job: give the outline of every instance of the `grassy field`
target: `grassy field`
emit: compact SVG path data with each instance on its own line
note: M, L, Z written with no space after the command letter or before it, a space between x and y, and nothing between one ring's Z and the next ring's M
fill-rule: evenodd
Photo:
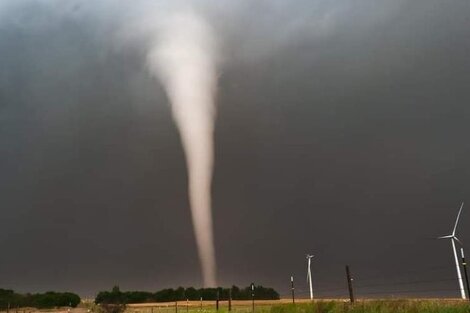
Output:
M276 301L256 301L255 306L255 313L470 313L470 302L461 300L439 299L427 299L385 300L360 300L353 304L343 300L319 300L312 303L306 300L298 300L294 306L288 299ZM178 308L176 309L175 303L132 304L127 306L125 313L228 313L228 303L222 300L219 304L219 311L217 312L213 301L203 301L201 307L201 302L197 301L189 302L178 302ZM46 310L39 310L31 308L18 310L12 309L8 313L106 313L97 306L90 303L88 304L82 304L78 307L70 310L66 308ZM232 313L252 313L251 301L232 301Z
M308 301L299 301L294 305L287 300L273 301L257 301L255 305L255 313L341 313L345 312L352 313L390 313L394 312L401 313L470 313L470 302L458 300L433 299L425 300L408 300L361 300L353 304L340 300L329 300L315 301L313 304ZM128 306L126 313L216 313L214 302L203 302L201 307L201 302L180 302L176 310L175 303L155 304L150 305L146 304ZM234 301L232 304L232 312L237 313L252 313L251 301ZM227 303L221 301L219 305L219 313L228 313L228 308Z

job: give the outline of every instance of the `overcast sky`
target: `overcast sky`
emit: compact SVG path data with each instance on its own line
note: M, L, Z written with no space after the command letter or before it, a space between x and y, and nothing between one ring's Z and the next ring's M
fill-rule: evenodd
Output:
M432 239L450 232L461 201L466 201L459 231L463 242L470 245L470 162L470 87L470 2L466 0L397 0L331 1L194 1L189 4L215 28L220 49L213 191L214 222L219 285L259 283L273 287L288 295L290 274L295 274L299 289L306 291L306 253L316 254L313 263L314 286L320 296L346 295L344 264L350 264L359 296L372 296L371 292L459 296L450 242ZM153 1L30 0L4 0L0 2L0 249L0 287L24 291L71 290L86 296L118 284L124 289L155 290L166 287L202 285L187 195L187 179L183 151L163 88L144 66L148 31L135 26L137 20L148 19L157 22L187 2Z

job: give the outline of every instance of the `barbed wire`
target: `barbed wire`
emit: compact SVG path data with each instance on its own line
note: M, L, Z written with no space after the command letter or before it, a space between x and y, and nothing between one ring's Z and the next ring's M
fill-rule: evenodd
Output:
M357 297L364 297L377 295L394 296L402 294L438 293L449 292L453 291L457 293L460 290L456 287L451 289L442 286L443 284L447 287L450 282L458 282L457 278L425 279L414 279L409 278L405 280L388 281L384 281L385 278L377 279L378 277L363 279L355 275L353 283L354 292ZM317 296L334 298L340 296L348 296L348 288L346 280L343 285L338 282L336 286L329 288L314 288L314 295ZM400 277L407 274L422 272L434 272L446 269L450 269L454 266L431 266L433 267L409 270L400 273ZM303 288L294 288L294 296L301 298L310 295L310 290ZM292 297L292 288L284 288L280 293L281 298L288 298ZM369 289L380 287L380 290L371 290ZM401 289L406 286L407 288Z

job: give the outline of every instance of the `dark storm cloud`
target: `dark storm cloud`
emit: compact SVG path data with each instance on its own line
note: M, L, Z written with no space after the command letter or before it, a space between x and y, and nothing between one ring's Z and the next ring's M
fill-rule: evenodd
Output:
M467 138L469 127L470 44L468 40L470 3L456 1L302 1L236 2L200 1L194 3L217 29L221 48L214 188L215 236L221 284L246 284L253 281L271 285L285 292L291 272L303 282L305 275L305 253L316 253L313 272L317 291L335 289L325 295L343 293L343 265L351 264L357 284L431 280L428 284L407 286L406 290L442 290L436 294L452 296L457 288L449 243L429 239L449 232L460 201L468 197L470 148ZM148 7L147 1L132 5L106 1L5 1L0 4L0 161L1 249L0 274L4 286L21 290L72 289L86 295L118 283L125 289L155 289L167 286L200 284L200 276L186 192L186 174L181 144L160 85L147 74L143 58L148 32L135 26L144 12L153 12L156 20L180 6L163 2ZM464 244L470 239L467 230L469 212L464 209L461 231ZM386 286L374 290L397 290Z

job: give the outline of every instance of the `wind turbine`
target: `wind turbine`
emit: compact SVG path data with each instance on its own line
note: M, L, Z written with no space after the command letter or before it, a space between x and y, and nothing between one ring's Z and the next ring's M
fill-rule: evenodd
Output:
M461 272L460 270L460 266L457 254L455 241L456 243L456 241L461 245L462 245L461 241L456 237L456 233L457 227L464 203L462 202L460 207L454 227L452 233L449 235L438 237L438 239L450 239L451 241L452 246L455 260L457 275L459 286L460 291L462 299L466 299L466 296L463 283Z
M312 283L311 266L311 260L314 256L315 255L311 255L307 254L306 257L308 261L307 279L307 281L309 284L310 295L310 299L313 300L313 290Z

